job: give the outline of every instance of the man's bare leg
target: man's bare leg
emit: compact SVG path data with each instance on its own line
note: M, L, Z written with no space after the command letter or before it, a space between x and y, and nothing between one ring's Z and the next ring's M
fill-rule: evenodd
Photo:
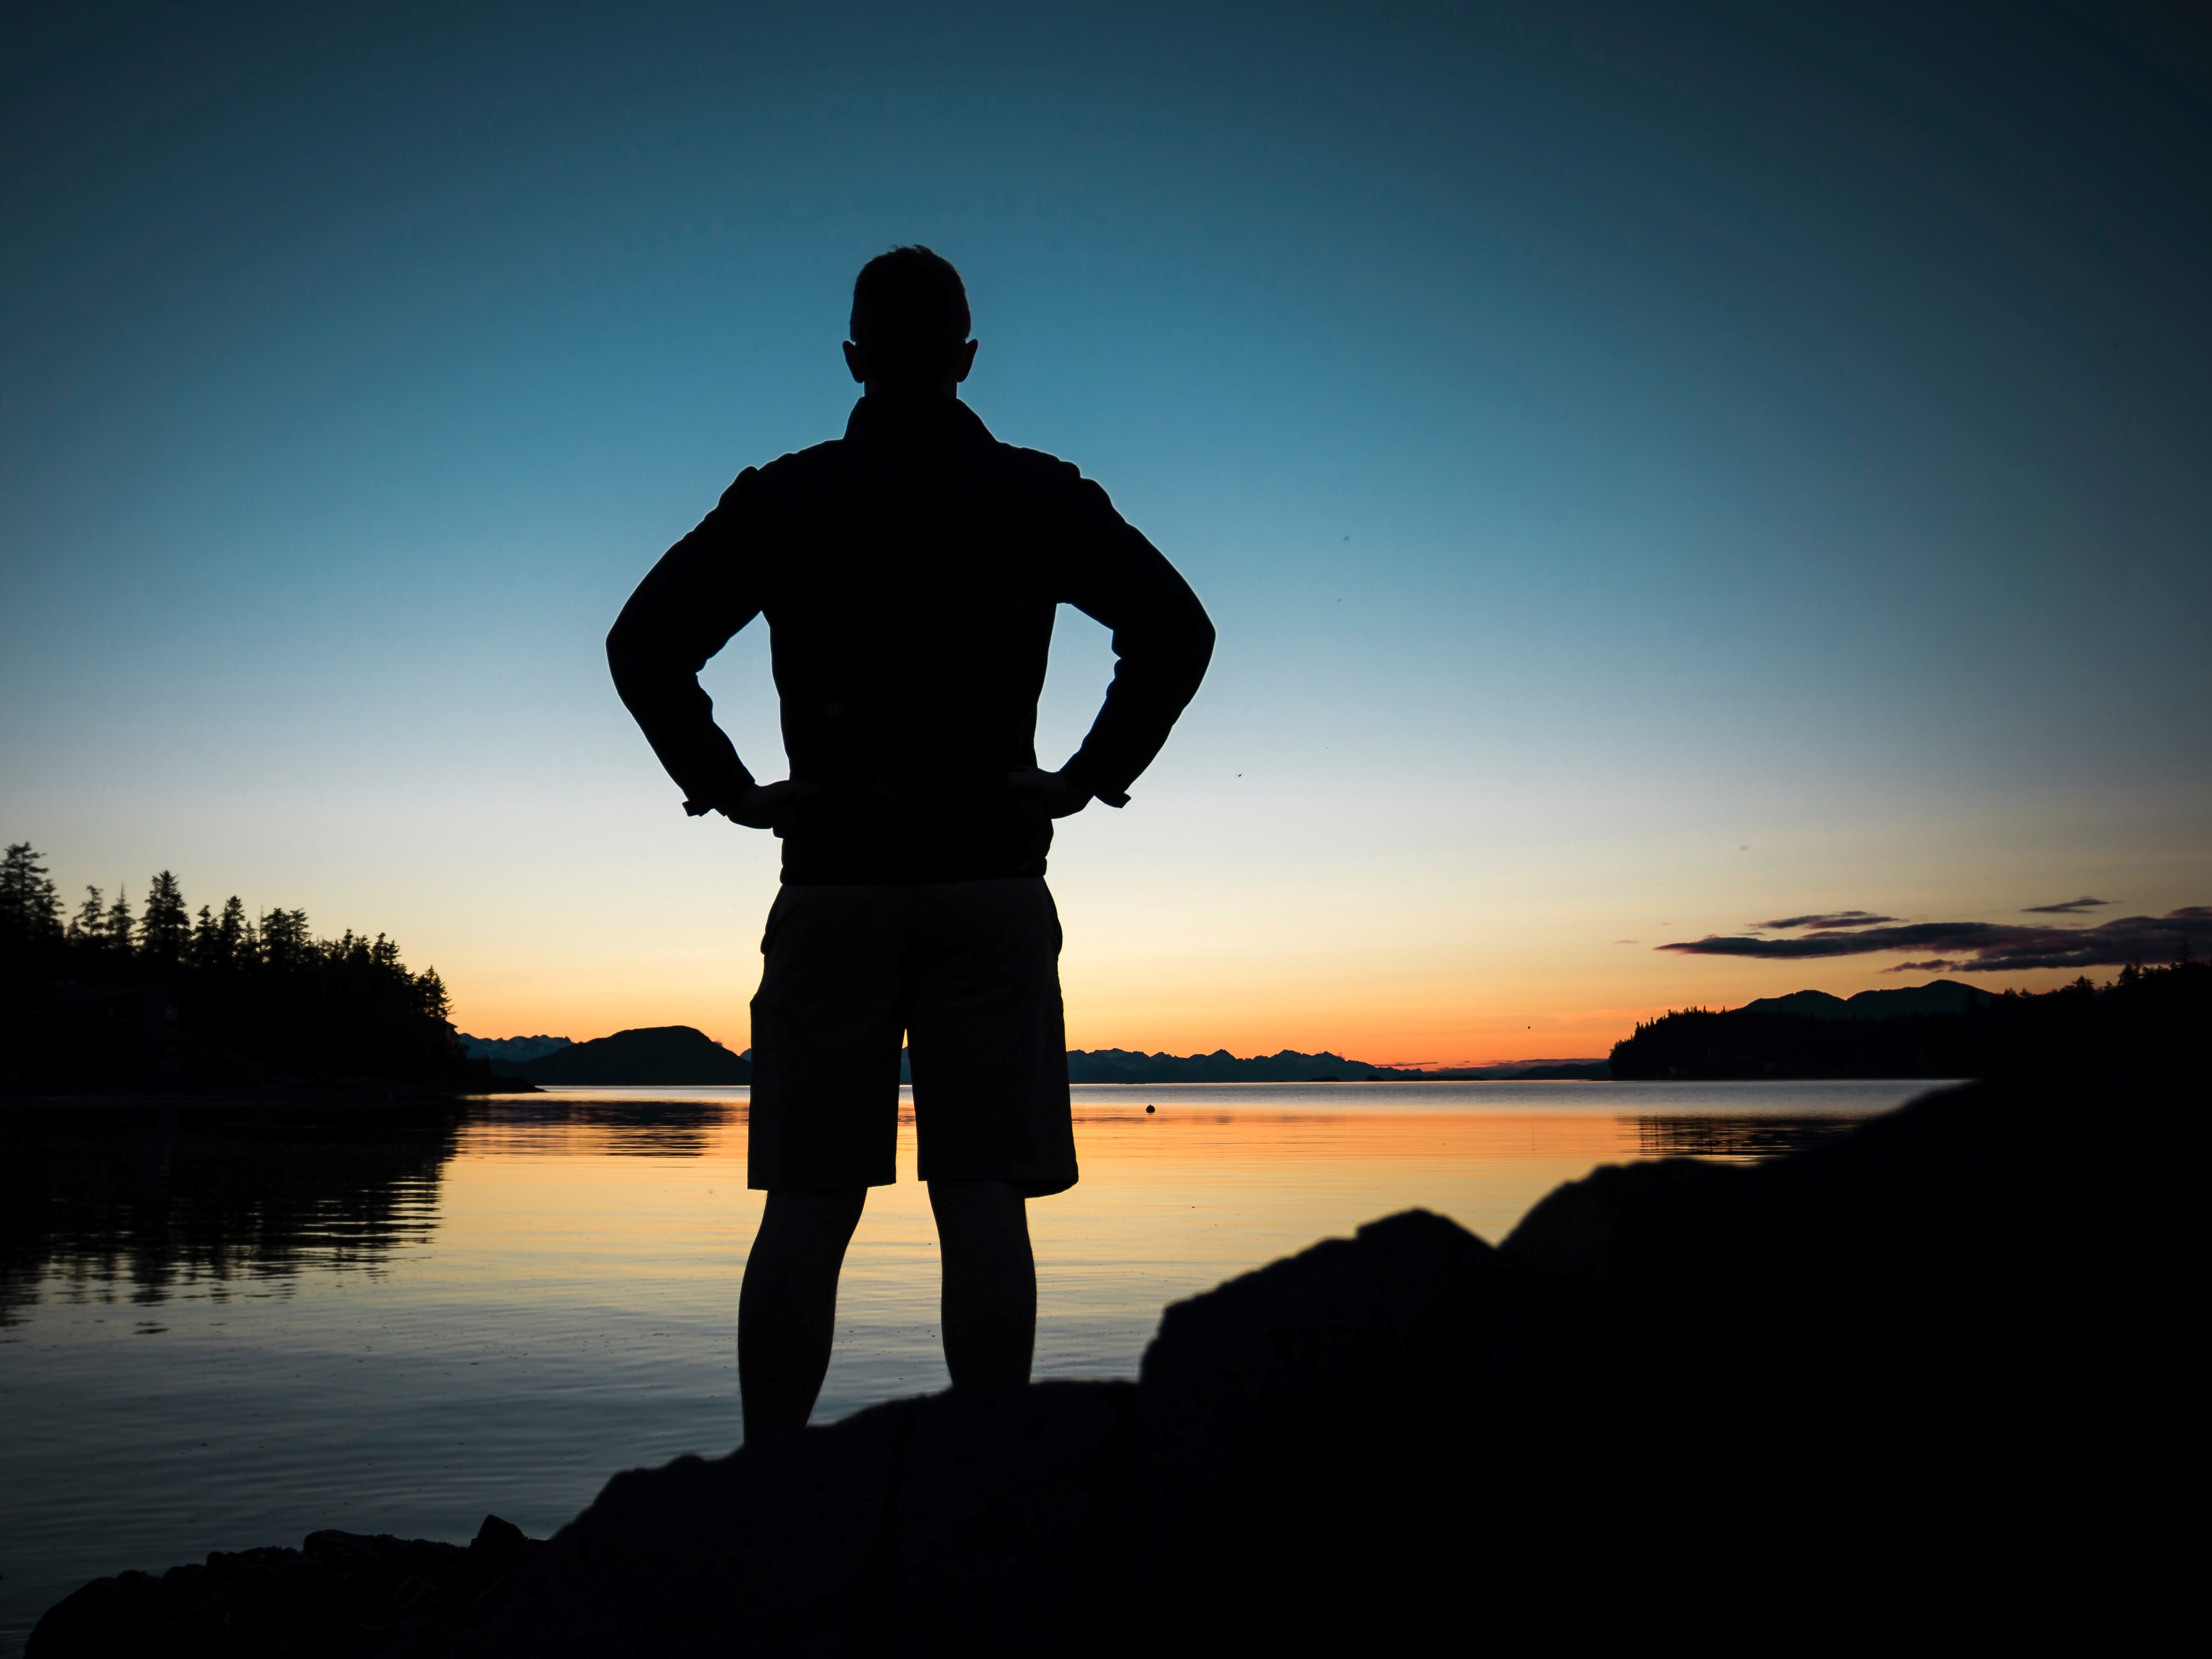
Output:
M823 1382L833 1343L837 1286L843 1255L864 1207L866 1188L829 1193L770 1192L743 1278L739 1310L738 1358L746 1441L796 1433L805 1426Z
M1035 1338L1036 1294L1033 1255L1026 1225L1025 1198L1006 1182L938 1180L928 1182L930 1200L938 1223L943 1264L941 1321L945 1358L956 1388L1005 1389L1022 1388L1029 1382Z

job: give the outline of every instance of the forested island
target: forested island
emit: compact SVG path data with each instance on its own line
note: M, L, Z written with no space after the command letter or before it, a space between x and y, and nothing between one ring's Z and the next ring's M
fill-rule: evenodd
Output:
M2191 1064L2200 1052L2212 1007L2212 964L2185 959L2168 967L2129 966L2101 986L2085 976L2049 993L1988 992L1951 981L1844 999L1812 991L1759 1000L1735 1010L1681 1009L1643 1024L1611 1051L1612 1075L1621 1080L1890 1078L1939 1079L2033 1075L2040 1069L2120 1071Z
M434 968L410 971L395 942L382 934L315 938L304 911L278 908L251 915L238 896L191 911L174 875L165 871L151 878L143 908L135 912L126 895L91 888L68 914L39 852L20 842L0 856L0 1081L9 1092L122 1092L197 1086L248 1086L290 1080L374 1079L459 1088L496 1086L488 1067L465 1056L448 1018L448 994Z
M463 1034L459 1040L468 1053L486 1061L496 1075L532 1084L556 1086L688 1086L750 1085L751 1079L750 1052L737 1055L693 1027L675 1025L628 1030L579 1043L562 1037L479 1038Z

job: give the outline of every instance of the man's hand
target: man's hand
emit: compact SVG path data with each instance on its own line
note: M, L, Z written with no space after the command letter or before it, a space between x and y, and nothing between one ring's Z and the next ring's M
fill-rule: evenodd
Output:
M793 808L801 801L822 793L817 786L792 779L769 784L752 786L731 799L718 804L717 809L738 823L761 829L781 830Z
M1041 816L1055 819L1071 816L1083 810L1093 797L1089 790L1066 778L1063 772L1049 772L1033 768L1007 774L1008 788L1024 804L1034 807Z

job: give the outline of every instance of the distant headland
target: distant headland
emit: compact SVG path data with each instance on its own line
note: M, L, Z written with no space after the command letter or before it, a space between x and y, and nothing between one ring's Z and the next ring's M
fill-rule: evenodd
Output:
M177 878L167 870L151 878L143 908L135 913L127 896L91 888L67 916L39 852L21 842L0 856L0 1087L11 1093L91 1094L308 1088L326 1092L368 1083L449 1093L509 1087L465 1054L448 1021L448 993L434 968L411 972L392 939L345 932L336 939L314 937L304 910L276 908L252 915L237 896L191 911Z
M1735 1010L1682 1009L1642 1024L1611 1052L1612 1076L1621 1080L1893 1078L1960 1079L2032 1073L2038 1066L2111 1070L2194 1061L2191 1055L2151 1054L2148 1045L2170 1044L2176 1032L2195 1033L2191 1048L2198 1053L2212 1009L2212 964L2185 959L2166 968L2129 966L2101 986L2083 976L2068 986L2043 994L1991 993L1951 980L1842 998L1812 990L1753 1001Z

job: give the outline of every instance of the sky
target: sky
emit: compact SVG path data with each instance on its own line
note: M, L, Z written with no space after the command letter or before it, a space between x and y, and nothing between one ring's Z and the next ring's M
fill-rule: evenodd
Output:
M1457 1064L1595 1054L1665 1008L1917 982L1936 972L2038 989L2081 972L2016 930L2086 929L2212 903L2212 59L2160 11L1917 6L1021 5L43 8L13 20L0 85L0 834L39 847L70 898L174 871L190 902L305 908L318 932L386 932L449 983L460 1029L487 1036L687 1023L742 1048L778 848L767 835L685 814L608 683L601 641L630 587L743 467L839 434L855 392L838 356L854 271L890 245L925 242L963 270L982 347L963 395L997 436L1073 459L1191 580L1221 635L1210 678L1129 805L1064 821L1053 854L1071 1044ZM763 778L782 774L764 632L738 635L704 676L740 752ZM1045 765L1080 741L1111 666L1103 630L1064 610L1040 723Z

